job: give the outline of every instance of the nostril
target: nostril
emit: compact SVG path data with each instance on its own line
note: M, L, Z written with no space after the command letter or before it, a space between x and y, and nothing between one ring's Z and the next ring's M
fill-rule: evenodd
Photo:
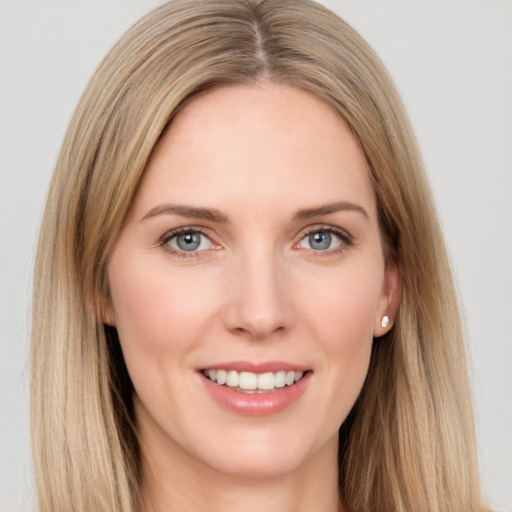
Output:
M247 325L243 327L236 327L230 330L235 334L241 336L249 336L255 339L263 339L279 334L283 333L285 331L285 327L281 325L275 327L267 325L268 326L263 325L260 323L254 323L256 324Z

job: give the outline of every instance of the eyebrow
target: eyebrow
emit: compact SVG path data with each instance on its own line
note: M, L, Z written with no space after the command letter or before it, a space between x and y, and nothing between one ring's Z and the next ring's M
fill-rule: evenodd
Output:
M198 207L186 205L162 204L151 209L142 217L141 222L153 217L164 214L171 214L178 215L183 217L210 221L220 223L228 223L228 217L219 210L211 208ZM342 201L344 202L336 202L321 206L298 210L292 217L293 221L307 220L316 217L342 211L354 211L359 213L369 220L368 212L360 205L350 202Z
M140 221L144 221L150 218L163 214L172 214L184 217L205 220L220 223L225 223L229 220L223 213L216 209L207 208L184 205L163 204L155 207L148 211Z
M369 220L369 216L366 210L360 205L350 202L342 201L316 207L298 210L293 217L293 221L306 220L319 216L334 213L341 211L354 211L359 213Z

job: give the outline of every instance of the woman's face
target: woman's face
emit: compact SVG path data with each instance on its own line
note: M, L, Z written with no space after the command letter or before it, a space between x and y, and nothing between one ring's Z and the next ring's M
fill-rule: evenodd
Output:
M368 370L373 337L383 335L382 316L393 314L398 279L395 269L385 267L376 211L376 200L363 154L348 127L321 101L310 94L288 86L267 84L218 88L194 99L174 120L151 157L126 224L114 248L109 265L111 298L106 317L118 330L125 361L135 389L135 412L143 447L154 457L171 456L176 464L188 463L229 474L258 475L286 474L321 456L335 461L338 431L360 392Z

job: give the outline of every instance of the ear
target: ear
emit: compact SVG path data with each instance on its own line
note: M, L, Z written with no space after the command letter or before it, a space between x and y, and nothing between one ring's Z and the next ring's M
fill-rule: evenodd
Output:
M400 290L400 273L397 265L393 262L388 262L385 271L382 293L378 304L374 326L374 337L380 337L387 333L392 327L395 320L399 302Z

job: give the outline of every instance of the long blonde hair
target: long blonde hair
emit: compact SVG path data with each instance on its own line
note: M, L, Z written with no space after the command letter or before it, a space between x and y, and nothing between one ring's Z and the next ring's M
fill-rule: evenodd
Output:
M102 303L108 295L107 263L110 253L129 210L148 159L162 133L181 107L201 92L221 84L252 83L264 79L308 90L326 102L351 127L366 157L377 196L381 228L388 255L401 270L401 297L397 320L389 334L375 342L369 373L360 397L340 431L340 496L346 511L465 512L486 510L481 500L465 352L457 300L439 225L412 131L391 79L367 43L345 22L325 8L309 0L175 0L156 9L128 31L105 58L86 89L71 122L53 176L39 240L34 287L32 351L32 435L39 510L46 512L126 512L139 510L140 460L132 408L132 389L115 331L102 323Z

